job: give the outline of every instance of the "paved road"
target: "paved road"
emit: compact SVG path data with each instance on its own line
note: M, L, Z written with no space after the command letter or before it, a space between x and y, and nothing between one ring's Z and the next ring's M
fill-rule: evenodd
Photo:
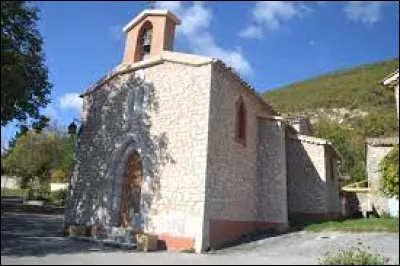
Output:
M13 213L2 213L1 218L1 264L134 264L154 264L163 265L176 264L221 264L225 265L240 264L292 264L296 265L303 264L317 264L318 258L324 256L327 250L333 251L362 244L391 258L393 262L399 262L399 234L387 233L350 234L338 233L310 233L300 232L265 238L257 241L217 251L210 254L189 254L162 252L144 253L122 251L111 248L100 247L96 244L70 240L62 236L62 216Z

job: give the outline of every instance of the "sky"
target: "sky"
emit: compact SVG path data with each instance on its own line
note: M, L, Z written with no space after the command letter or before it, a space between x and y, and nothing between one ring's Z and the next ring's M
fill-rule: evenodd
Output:
M276 1L255 2L249 1L214 2L188 1L155 2L155 8L169 9L182 20L182 24L177 26L174 47L174 51L210 56L220 59L237 70L259 93L336 70L398 57L399 51L399 1L351 1L347 2L309 1L302 2ZM111 1L41 2L32 2L40 9L40 19L37 25L44 41L44 51L49 73L49 80L54 85L50 96L51 102L43 112L60 125L66 127L74 118L79 119L82 100L77 96L119 64L122 60L125 40L122 28L147 7L147 1ZM8 140L15 135L16 127L14 122L1 129L1 137L2 147L7 145Z

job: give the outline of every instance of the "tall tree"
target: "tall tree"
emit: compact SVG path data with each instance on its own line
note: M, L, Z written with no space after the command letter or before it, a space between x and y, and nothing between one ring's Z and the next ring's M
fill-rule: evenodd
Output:
M29 118L40 119L39 108L44 107L50 102L48 97L52 86L48 80L48 70L44 63L44 54L42 50L42 39L40 34L36 27L36 23L38 20L38 9L32 6L25 1L1 1L1 125L4 126L14 119L19 121L23 121Z

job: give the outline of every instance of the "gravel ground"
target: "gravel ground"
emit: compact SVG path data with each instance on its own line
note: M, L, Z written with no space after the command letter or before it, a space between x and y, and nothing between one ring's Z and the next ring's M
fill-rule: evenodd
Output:
M203 254L189 254L165 252L155 252L149 253L129 252L107 247L101 247L96 244L72 240L62 237L62 216L13 213L2 213L1 218L1 264L147 264L183 264L221 264L225 265L254 264L291 264L296 265L317 264L319 258L325 255L327 251L331 252L356 246L366 247L370 246L371 250L378 252L391 258L392 263L399 263L399 233L316 233L298 232L268 237L255 241Z

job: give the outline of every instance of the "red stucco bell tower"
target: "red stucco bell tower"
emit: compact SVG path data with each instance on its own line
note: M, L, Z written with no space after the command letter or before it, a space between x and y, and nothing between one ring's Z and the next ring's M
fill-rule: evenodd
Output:
M158 55L163 51L172 51L175 32L175 26L181 23L180 19L178 18L168 10L144 10L127 25L122 29L126 35L125 53L124 54L123 63L130 64L138 62Z

